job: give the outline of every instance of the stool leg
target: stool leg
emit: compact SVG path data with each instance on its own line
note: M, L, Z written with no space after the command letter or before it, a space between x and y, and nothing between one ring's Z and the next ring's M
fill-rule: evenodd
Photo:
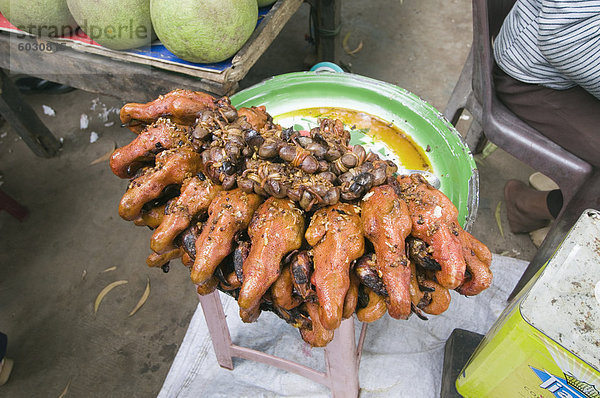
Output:
M5 209L8 213L22 222L28 214L28 210L8 195L1 190L0 191L0 211Z
M231 352L232 342L225 316L219 296L219 292L216 291L206 296L199 295L199 300L201 304L213 345L217 360L220 366L233 371L233 364Z
M331 391L334 398L338 398L357 397L359 392L358 369L358 360L354 328L354 323L353 316L341 322L340 326L335 332L334 339L329 343L325 349L325 354L326 372L329 378Z

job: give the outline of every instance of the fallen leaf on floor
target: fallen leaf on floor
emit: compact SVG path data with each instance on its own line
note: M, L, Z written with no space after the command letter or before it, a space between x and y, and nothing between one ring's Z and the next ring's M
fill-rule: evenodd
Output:
M135 314L144 304L147 300L149 296L150 292L150 285L149 278L147 278L147 284L144 292L142 296L135 307L134 308L129 314L129 316L131 316Z
M120 285L126 284L129 282L126 280L121 280L113 282L104 288L98 295L95 301L94 308L94 313L96 313L101 302L106 295L114 288Z
M89 125L89 118L87 114L81 114L80 119L80 129L83 130L87 129Z
M103 273L113 271L117 269L117 266L113 266L113 267L106 268L106 269L101 272Z
M90 165L94 165L109 160L112 154L116 148L116 144L113 143L113 147L107 152L103 155L96 159L91 162L90 161Z
M99 134L93 131L90 134L90 143L94 143L95 142L99 139Z
M501 219L500 214L501 216L501 207L502 201L500 201L497 206L495 212L495 217L497 224L499 230L502 237L503 238L504 238L503 227L502 229Z
M363 46L363 41L361 40L358 45L355 49L351 50L350 49L348 45L348 42L352 32L348 32L345 36L343 40L343 47L345 52L350 55L353 56L362 50Z
M498 147L494 144L490 142L488 142L483 149L481 154L481 158L484 159L493 153Z
M70 386L71 382L71 380L70 379L62 393L57 397L59 398L64 398L66 395Z
M45 115L54 117L55 116L56 116L55 110L49 106L46 105L42 105L43 111Z

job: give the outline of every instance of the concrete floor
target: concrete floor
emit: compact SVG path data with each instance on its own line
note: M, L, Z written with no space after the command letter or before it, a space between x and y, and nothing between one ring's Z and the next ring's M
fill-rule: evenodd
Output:
M30 216L21 224L3 211L0 215L0 329L9 335L8 355L16 360L11 380L0 391L2 397L35 397L58 396L66 390L66 397L154 397L161 387L198 302L186 269L176 263L168 274L145 266L151 232L119 219L116 208L127 183L111 174L106 162L90 164L96 159L131 140L132 134L120 127L116 112L123 102L110 97L76 91L62 95L32 95L27 98L52 132L65 141L58 158L37 159L8 125L0 126L0 168L2 189L30 209ZM412 91L443 111L469 50L471 39L471 4L469 0L375 0L368 2L344 0L342 37L349 33L348 46L355 49L362 40L364 48L353 57L340 50L338 62L351 68L351 72L393 83ZM495 212L501 202L504 183L510 178L526 179L532 170L500 150L496 150L486 157L476 156L480 174L480 205L473 233L495 252L521 259L532 259L535 249L527 235L512 235L508 230L504 206L500 207L503 237L496 223ZM241 84L242 89L273 75L307 69L303 62L310 49L304 38L308 25L308 5L303 6ZM96 314L93 309L94 299L106 285L117 280L127 280L128 284L119 286L105 298ZM151 284L151 294L142 309L130 318L128 314L143 293L147 279ZM89 115L90 126L80 131L81 114ZM42 105L52 106L57 115L52 117L43 114ZM96 142L89 143L92 130L100 136ZM464 131L469 124L467 120L461 122L459 130Z

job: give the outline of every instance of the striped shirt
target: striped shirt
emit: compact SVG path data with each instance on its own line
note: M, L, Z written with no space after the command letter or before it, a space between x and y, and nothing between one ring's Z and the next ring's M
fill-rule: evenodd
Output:
M600 0L518 0L506 18L498 36L494 42L494 55L497 63L502 70L512 77L523 82L537 84L562 91L578 84L600 100Z

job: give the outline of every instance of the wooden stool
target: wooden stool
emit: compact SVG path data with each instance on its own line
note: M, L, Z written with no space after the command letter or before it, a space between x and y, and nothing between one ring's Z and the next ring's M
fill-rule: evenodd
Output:
M304 365L255 350L233 344L231 338L218 291L216 291L208 295L199 297L218 362L221 367L233 370L232 356L264 363L302 376L324 385L330 389L334 398L357 397L359 390L358 371L367 324L363 323L358 343L356 345L353 317L344 320L335 332L334 338L325 349L325 373L319 372Z

